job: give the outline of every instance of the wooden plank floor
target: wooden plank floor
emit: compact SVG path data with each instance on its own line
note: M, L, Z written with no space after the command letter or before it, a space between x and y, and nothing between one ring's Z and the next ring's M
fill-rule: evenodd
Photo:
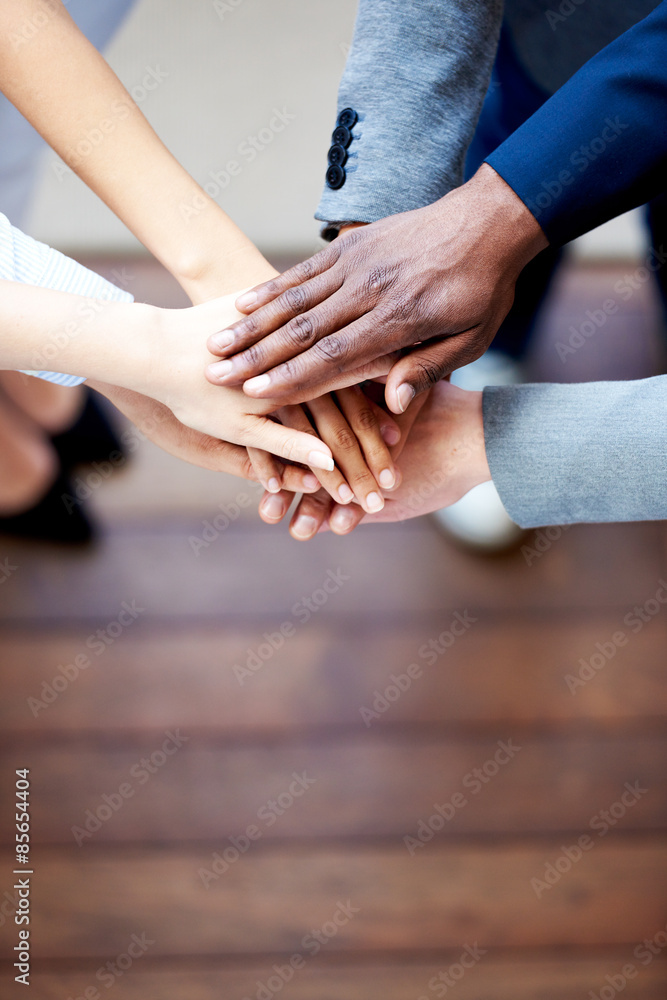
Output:
M95 491L91 504L105 533L94 551L74 553L0 537L0 555L17 568L0 588L2 813L0 848L0 987L2 997L99 1000L112 987L118 1000L272 1000L419 1000L440 996L484 1000L663 1000L667 992L667 684L667 606L653 600L667 574L667 532L664 525L575 526L547 541L539 555L483 559L456 549L426 520L361 530L350 541L325 535L304 546L259 522L250 506L198 556L189 541L217 511L254 487L178 463L144 441L129 466ZM558 379L639 377L659 371L658 315L652 289L641 287L599 333L563 363L556 348L632 267L565 270L531 360L537 376ZM32 978L28 995L14 984L13 819L5 809L17 767L30 767L32 788ZM140 260L123 262L137 297L177 305L183 298L156 266ZM630 637L585 684L572 690L567 681L621 628ZM337 575L341 586L307 622L298 606L329 574ZM470 625L442 655L428 658L423 648L458 617ZM125 603L135 609L135 619L109 641L100 640ZM273 650L270 640L290 620L295 636ZM647 606L641 628L624 625L625 616ZM415 661L423 672L407 686L406 667ZM93 261L108 273L120 262Z

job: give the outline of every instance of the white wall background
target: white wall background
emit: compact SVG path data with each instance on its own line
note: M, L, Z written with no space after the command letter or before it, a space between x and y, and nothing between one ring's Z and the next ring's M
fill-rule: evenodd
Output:
M312 217L323 184L330 133L334 122L337 88L353 28L356 0L177 0L140 0L107 52L107 58L168 147L202 185L213 180L231 158L243 163L243 171L220 190L216 200L265 252L286 251L307 255L318 247L317 226ZM47 151L29 230L36 237L65 250L126 252L139 249L139 244L103 204L70 172L62 176L54 153ZM636 255L645 241L634 218L623 218L584 239L581 250L590 257ZM266 128L276 108L295 116L280 134L275 134L251 163L238 147ZM142 79L152 72L165 78L150 91L142 87Z

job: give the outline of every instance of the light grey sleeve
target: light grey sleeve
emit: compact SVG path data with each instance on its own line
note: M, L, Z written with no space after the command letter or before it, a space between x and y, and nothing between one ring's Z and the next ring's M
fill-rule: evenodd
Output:
M360 221L367 222L430 204L462 182L464 158L478 119L495 56L503 10L503 0L360 0L353 41L339 89L338 111L351 106L359 116L348 152L345 183L336 191L326 186L315 217L326 222Z
M493 481L511 518L524 528L580 522L635 521L667 518L667 375L637 381L572 384L536 384L485 388L483 398L485 445Z

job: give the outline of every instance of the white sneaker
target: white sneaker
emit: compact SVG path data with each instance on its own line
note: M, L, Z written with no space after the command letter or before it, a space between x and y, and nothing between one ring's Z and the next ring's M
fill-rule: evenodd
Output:
M431 516L440 529L453 538L469 547L486 553L501 552L516 546L527 533L512 521L505 509L493 482L489 481L475 487L454 504L434 512ZM491 350L472 363L454 372L451 377L451 383L468 390L478 391L489 385L503 385L516 384L522 382L522 374L520 365L503 353Z
M489 481L480 484L472 489L454 504L433 512L431 516L439 527L458 541L472 548L489 553L507 550L519 544L526 532L511 520L504 507L494 484Z

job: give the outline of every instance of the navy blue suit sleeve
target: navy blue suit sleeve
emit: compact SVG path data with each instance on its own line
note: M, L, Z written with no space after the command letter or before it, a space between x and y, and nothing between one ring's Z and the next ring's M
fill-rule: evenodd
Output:
M620 214L647 201L667 188L667 0L663 2L651 13L590 60L531 117L487 158L487 162L499 173L532 212L553 245L560 245Z

